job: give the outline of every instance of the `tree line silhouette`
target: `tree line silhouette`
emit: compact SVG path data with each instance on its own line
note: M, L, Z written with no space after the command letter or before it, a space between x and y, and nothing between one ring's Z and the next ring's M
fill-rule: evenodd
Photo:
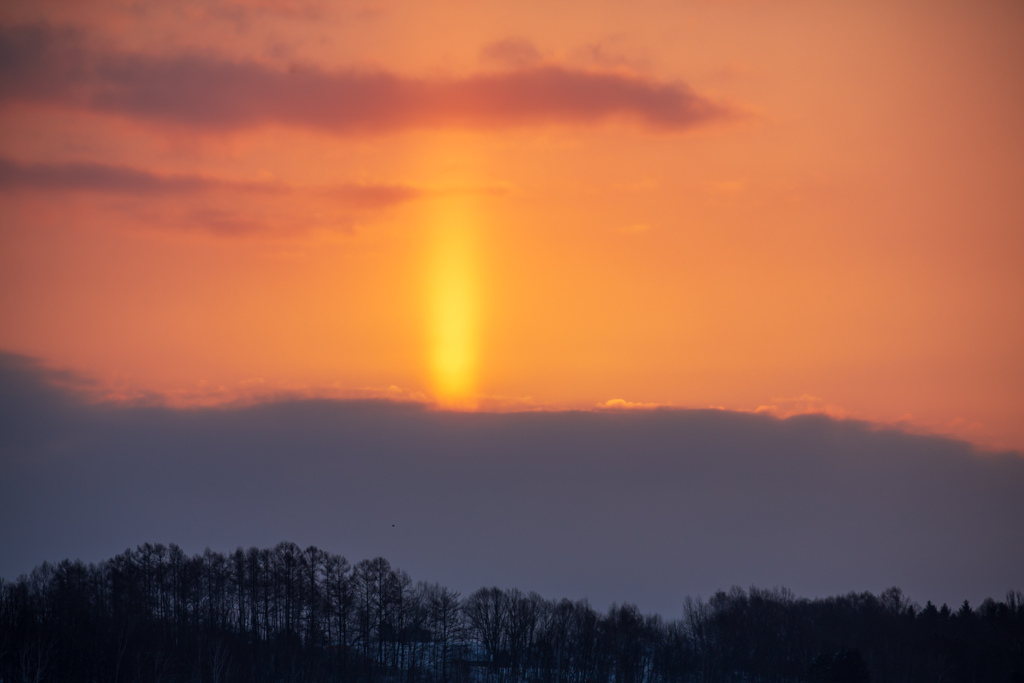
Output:
M912 604L898 588L815 600L799 599L786 589L734 588L705 600L686 598L677 619L646 615L630 604L615 605L602 614L585 601L551 600L516 589L482 588L466 597L437 583L416 582L382 557L351 564L340 555L283 542L273 549L240 548L228 555L210 551L190 557L176 545L145 544L96 565L69 560L44 564L13 582L0 580L0 681L128 682L192 681L199 683L267 681L550 682L554 683L761 682L879 683L1024 681L1024 594L1012 590L1001 603L989 598L975 610L965 601L957 610Z

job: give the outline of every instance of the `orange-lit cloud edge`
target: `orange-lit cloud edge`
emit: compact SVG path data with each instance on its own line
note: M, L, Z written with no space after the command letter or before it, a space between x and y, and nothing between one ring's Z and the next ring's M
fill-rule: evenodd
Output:
M597 404L556 404L539 401L529 396L518 397L482 394L447 399L427 391L394 386L343 387L339 382L329 386L311 386L294 383L269 384L257 376L231 386L202 384L194 389L158 392L122 384L104 384L73 370L47 367L34 359L23 358L29 366L44 371L42 375L48 383L92 405L135 406L158 407L182 411L243 409L265 404L314 401L347 402L371 401L392 403L430 411L494 413L498 414L524 412L589 412L610 414L643 411L718 411L762 415L781 421L809 416L818 416L837 421L847 421L878 430L894 430L916 435L948 438L970 443L979 455L1020 452L1004 444L971 437L981 426L961 419L945 424L923 423L908 414L892 420L879 420L870 416L857 414L812 395L773 399L771 403L750 408L715 405L680 405L668 403L653 403L613 398Z

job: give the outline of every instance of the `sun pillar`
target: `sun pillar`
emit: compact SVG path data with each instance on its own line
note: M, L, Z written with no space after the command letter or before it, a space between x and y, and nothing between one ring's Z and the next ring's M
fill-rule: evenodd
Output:
M478 366L479 302L477 222L471 198L453 194L437 199L432 214L431 228L433 245L429 281L431 366L435 394L441 406L458 409L472 409L476 407L476 387Z

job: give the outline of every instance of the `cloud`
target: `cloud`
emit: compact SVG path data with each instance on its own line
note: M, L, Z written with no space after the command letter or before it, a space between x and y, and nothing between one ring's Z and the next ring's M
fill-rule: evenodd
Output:
M263 195L307 191L311 188L295 188L279 182L241 182L188 174L163 175L132 167L94 163L43 163L27 164L0 157L0 191L27 190L62 192L73 191L134 195L189 194L213 190L258 193ZM311 190L332 199L347 206L362 209L379 209L413 200L424 193L419 188L400 184L374 184L343 183Z
M850 417L850 412L839 406L827 403L824 399L808 394L804 394L796 397L782 398L773 398L771 404L761 405L753 412L770 414L779 417L785 418L797 415L814 414L823 414L838 418Z
M273 123L325 130L338 134L446 127L492 128L550 124L594 124L617 118L631 119L652 130L679 131L734 116L729 108L697 94L683 83L654 81L626 73L576 70L556 65L523 66L514 70L455 78L417 78L380 71L325 71L315 67L296 67L284 72L253 61L235 62L199 55L158 57L153 55L110 53L88 49L80 33L41 25L0 28L0 101L32 101L87 108L154 122L221 131Z
M611 399L596 406L598 409L607 410L638 410L652 409L664 407L656 403L632 402L622 399Z
M415 576L469 592L483 584L520 587L554 597L588 598L600 608L626 600L673 617L683 598L737 585L785 585L803 595L826 595L900 585L912 599L958 604L1020 588L1024 546L1012 542L1024 524L1024 459L1018 454L980 455L963 441L911 434L818 415L779 419L768 415L711 410L623 410L560 412L460 413L433 411L418 403L382 401L281 400L250 405L181 410L150 404L88 403L68 388L55 386L53 373L22 357L0 354L0 576L10 579L45 559L101 559L145 541L178 542L187 552L271 544L283 539L323 547L355 559L383 555Z
M368 209L379 209L409 201L423 195L424 191L408 185L360 184L348 183L325 189L324 192L348 204Z
M172 193L187 193L228 186L265 191L279 190L281 188L267 184L254 184L247 186L190 175L177 175L163 176L131 167L92 163L24 164L0 157L0 190L19 190L86 191L133 194Z
M481 50L481 57L486 60L507 66L520 67L534 66L542 61L542 55L535 45L529 40L514 37L504 39L487 44Z
M575 50L577 57L587 63L606 69L625 69L645 70L650 68L650 59L644 50L629 45L622 35L610 36L601 41L586 44Z

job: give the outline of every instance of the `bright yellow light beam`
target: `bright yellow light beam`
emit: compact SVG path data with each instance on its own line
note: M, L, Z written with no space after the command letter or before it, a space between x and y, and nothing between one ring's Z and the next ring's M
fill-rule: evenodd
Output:
M433 256L430 271L430 289L431 361L435 393L441 405L452 408L471 409L476 407L476 392L479 315L476 234L476 225L468 197L448 196L438 200L433 217Z

